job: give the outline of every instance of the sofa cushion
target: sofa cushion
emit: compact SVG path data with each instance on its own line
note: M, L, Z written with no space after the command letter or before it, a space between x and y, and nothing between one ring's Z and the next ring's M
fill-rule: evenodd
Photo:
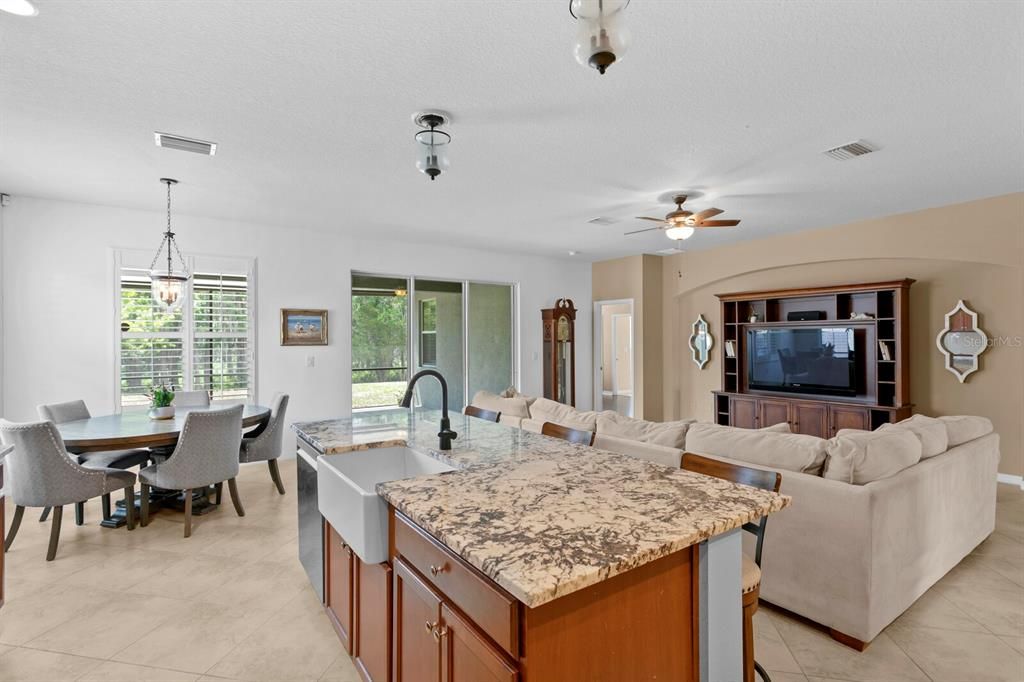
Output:
M994 429L991 421L987 418L976 416L945 416L937 418L946 425L948 440L948 447L952 448L992 433Z
M623 439L675 448L683 448L685 444L685 435L687 428L695 420L687 420L659 423L624 416L612 411L606 411L599 414L597 420L597 433L608 435Z
M595 432L598 413L579 411L572 407L544 398L538 398L530 407L529 417L535 421L550 422L575 429Z
M482 389L474 395L471 404L476 407L501 413L502 416L517 417L521 419L529 417L528 401L523 397L506 398Z
M874 431L864 431L852 429L843 429L827 442L828 459L824 468L824 478L860 485L892 476L920 461L923 449L921 441L913 431L905 429L881 429Z
M697 454L733 459L775 469L794 471L818 475L826 458L826 440L808 435L787 433L776 427L759 430L746 429L703 423L695 423L688 426L685 451Z
M939 419L918 414L895 424L884 424L879 430L886 430L905 429L914 433L922 443L922 459L929 458L945 452L948 448L948 438L946 425Z
M675 448L644 442L622 438L598 431L594 440L593 447L635 457L673 468L680 468L682 449Z

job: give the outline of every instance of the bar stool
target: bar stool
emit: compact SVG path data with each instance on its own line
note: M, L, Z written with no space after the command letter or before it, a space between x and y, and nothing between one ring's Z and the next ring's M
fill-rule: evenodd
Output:
M755 670L764 682L772 682L767 673L754 659L753 616L758 607L761 576L760 568L767 516L763 516L758 522L750 522L743 525L743 529L756 537L755 554L752 560L747 554L743 553L742 582L743 642L744 682L755 682ZM683 453L681 468L686 470L778 493L781 483L780 473L735 465L691 453Z

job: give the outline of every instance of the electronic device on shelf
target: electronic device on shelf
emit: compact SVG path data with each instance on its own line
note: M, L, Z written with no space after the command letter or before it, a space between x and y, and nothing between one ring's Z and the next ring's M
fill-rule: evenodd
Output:
M854 327L840 326L806 326L751 328L747 330L747 384L751 390L791 392L795 393L853 397L858 395L864 370L861 358L864 350L863 331Z
M825 311L819 311L790 311L787 316L787 321L819 321L827 319Z

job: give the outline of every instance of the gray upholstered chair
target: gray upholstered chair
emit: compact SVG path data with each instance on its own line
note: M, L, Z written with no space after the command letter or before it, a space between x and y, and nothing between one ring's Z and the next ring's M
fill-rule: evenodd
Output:
M178 442L171 455L166 461L141 469L139 476L141 483L141 518L143 527L149 523L149 487L155 487L171 490L183 490L185 501L185 537L191 537L192 495L194 489L205 489L212 485L220 486L226 480L237 515L244 516L244 511L237 490L235 478L239 470L238 452L240 448L243 406L238 405L226 409L195 412L187 414Z
M19 423L0 420L0 442L14 446L14 450L4 461L10 471L10 494L16 508L5 546L5 551L11 547L16 536L26 507L51 507L53 511L47 561L52 561L56 554L64 505L77 503L121 489L125 491L128 529L133 530L135 525L134 496L135 473L107 468L88 468L81 465L66 450L62 439L55 425L50 421Z
M271 414L268 420L258 429L246 435L242 440L239 457L240 463L248 463L262 461L267 461L272 479L279 493L285 495L285 489L280 476L277 461L282 452L283 444L284 421L289 399L288 394L276 393L271 406Z
M115 450L75 454L78 463L88 468L102 468L129 469L135 466L143 466L149 461L150 453L145 449L133 449L129 450ZM58 424L91 418L91 414L83 400L76 400L62 403L38 405L37 410L40 420L48 420ZM105 519L111 517L111 503L109 494L102 495L102 513ZM78 503L75 508L76 524L81 526L84 521L84 503ZM40 521L45 521L50 510L46 507L41 514Z
M205 408L210 406L210 397L207 391L201 390L193 391L176 391L172 403L174 407L201 407Z

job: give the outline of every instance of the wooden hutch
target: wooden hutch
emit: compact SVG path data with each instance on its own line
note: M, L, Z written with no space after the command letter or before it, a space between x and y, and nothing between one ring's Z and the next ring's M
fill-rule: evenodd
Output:
M716 423L745 428L762 428L787 421L792 432L828 438L843 428L873 430L884 424L899 421L911 415L909 367L909 294L913 279L865 284L726 294L717 295L721 304L722 390L714 392L714 410ZM856 396L838 397L751 389L748 385L748 330L778 327L818 327L830 324L853 328L862 339L863 359L859 361L859 384ZM734 351L732 358L726 350L727 341ZM861 314L860 319L851 319L851 313ZM801 317L812 318L804 321L793 319Z

